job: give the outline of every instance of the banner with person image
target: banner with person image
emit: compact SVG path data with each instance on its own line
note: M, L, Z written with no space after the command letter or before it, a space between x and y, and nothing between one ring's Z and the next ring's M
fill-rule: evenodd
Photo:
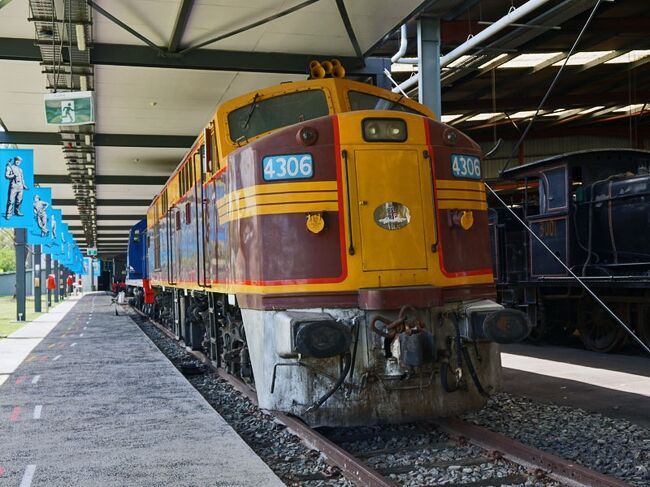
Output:
M29 228L35 225L32 209L34 178L34 170L33 149L14 149L0 148L0 161L2 165L2 175L0 179L0 228Z
M33 220L32 225L27 231L27 244L47 246L52 242L51 230L51 221L54 209L52 206L52 194L50 188L36 188L32 190L32 198L30 204L26 208L30 207L32 212L31 216Z
M49 242L42 247L42 252L53 255L54 254L60 252L61 241L59 229L62 227L62 210L52 208L49 217Z

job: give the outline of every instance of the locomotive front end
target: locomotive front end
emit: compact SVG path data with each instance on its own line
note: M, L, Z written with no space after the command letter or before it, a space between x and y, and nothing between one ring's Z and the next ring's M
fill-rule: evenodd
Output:
M500 388L501 368L497 342L514 342L528 335L528 322L522 313L505 310L493 301L494 289L488 233L485 193L481 180L480 151L475 143L455 129L414 113L372 110L342 113L293 126L249 145L237 154L239 166L258 165L262 186L279 188L287 211L262 233L270 238L249 251L261 260L258 278L270 273L255 293L237 293L260 406L292 413L315 425L347 425L409 421L452 414L483 406L486 396ZM307 159L309 168L291 183L277 180L277 174L300 173ZM243 238L241 227L235 234Z

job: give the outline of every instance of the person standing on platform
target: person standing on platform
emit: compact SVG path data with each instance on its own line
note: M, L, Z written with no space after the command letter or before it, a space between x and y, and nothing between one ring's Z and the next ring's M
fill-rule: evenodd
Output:
M24 179L23 171L20 167L22 160L21 156L16 156L8 161L5 170L5 178L9 180L9 185L8 196L6 206L5 218L8 220L14 215L19 216L24 216L21 212L21 207L23 199L23 191L29 189L26 185Z
M67 286L67 292L70 296L72 294L73 290L73 286L74 280L72 276L73 275L68 275L66 282Z

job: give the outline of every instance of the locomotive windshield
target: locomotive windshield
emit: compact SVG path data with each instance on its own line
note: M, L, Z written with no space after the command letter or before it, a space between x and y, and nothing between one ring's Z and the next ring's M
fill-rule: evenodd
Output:
M392 100L367 93L355 91L348 91L348 97L351 110L355 111L360 110L391 110L421 115L423 114L404 105L399 103L399 100Z
M251 103L234 110L228 114L228 122L231 140L236 141L247 139L266 132L304 121L328 115L329 109L326 97L322 90L307 90L274 97L259 101L256 99L260 96L256 94Z

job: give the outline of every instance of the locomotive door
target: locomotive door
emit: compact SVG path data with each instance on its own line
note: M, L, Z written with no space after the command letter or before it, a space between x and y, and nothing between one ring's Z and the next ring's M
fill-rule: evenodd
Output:
M423 215L421 164L417 150L355 150L355 162L359 217L361 237L362 270L367 271L413 269L423 269L427 267L427 257Z

